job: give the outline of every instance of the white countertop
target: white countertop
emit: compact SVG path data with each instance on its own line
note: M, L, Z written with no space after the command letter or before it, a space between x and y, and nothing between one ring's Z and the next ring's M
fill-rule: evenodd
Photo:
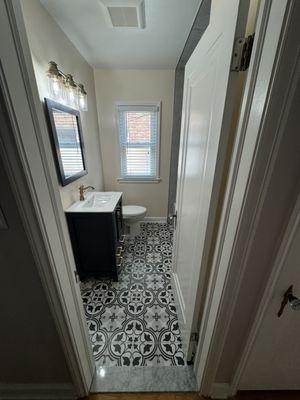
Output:
M85 193L85 201L78 201L74 203L64 211L67 213L104 213L113 212L116 206L122 195L122 192L98 192L93 191Z

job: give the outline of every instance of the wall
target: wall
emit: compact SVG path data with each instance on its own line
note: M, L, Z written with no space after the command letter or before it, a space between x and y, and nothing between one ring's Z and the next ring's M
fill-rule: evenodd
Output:
M167 217L167 212L170 162L171 150L172 110L174 87L174 70L108 70L96 69L94 73L95 79L98 114L100 127L101 149L104 168L104 184L105 190L123 191L125 204L135 204L147 207L149 217ZM115 110L115 101L161 101L161 136L160 159L160 173L161 181L157 183L123 183L116 181L120 174L119 154L117 124Z
M99 138L99 131L97 115L93 70L70 41L52 18L38 0L22 0L22 7L35 73L41 101L48 96L46 73L48 66L48 62L52 60L58 63L59 68L66 73L71 73L77 81L83 83L88 94L88 111L81 113L82 124L88 170L88 174L76 181L64 187L60 187L60 191L63 207L67 207L73 202L78 199L78 188L80 184L89 185L93 185L97 189L103 190L102 169Z
M0 158L0 177L1 187L6 189L0 191L0 205L10 229L0 231L0 265L1 269L0 290L0 312L1 316L0 341L0 352L1 356L0 371L0 383L66 383L71 382L61 345L58 336L42 286L30 248L5 171ZM2 117L1 119L1 129L5 129Z

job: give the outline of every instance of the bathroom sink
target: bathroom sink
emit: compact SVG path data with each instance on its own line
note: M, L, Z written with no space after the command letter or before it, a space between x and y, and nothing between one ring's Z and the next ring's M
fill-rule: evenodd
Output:
M67 209L64 211L67 212L113 212L119 200L122 195L122 192L89 192L85 194L85 201L78 201L73 204Z
M112 201L114 197L112 194L100 193L94 193L96 194L92 194L88 200L84 201L83 207L102 207L106 205L111 201Z

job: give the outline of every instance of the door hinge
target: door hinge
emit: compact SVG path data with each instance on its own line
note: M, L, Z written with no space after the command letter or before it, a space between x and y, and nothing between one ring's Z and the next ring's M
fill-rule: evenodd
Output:
M249 66L251 57L252 50L254 39L254 34L244 38L246 37L237 38L234 45L232 60L231 66L231 70L236 72L243 71L247 70Z
M171 225L173 225L173 228L176 229L177 223L177 210L175 213L168 216L168 223Z
M199 340L199 336L198 332L192 332L190 336L190 341L188 354L187 363L188 365L192 365L194 362L195 355L197 350L197 345Z
M79 283L80 279L79 280L79 275L77 271L74 271L74 274L76 283Z

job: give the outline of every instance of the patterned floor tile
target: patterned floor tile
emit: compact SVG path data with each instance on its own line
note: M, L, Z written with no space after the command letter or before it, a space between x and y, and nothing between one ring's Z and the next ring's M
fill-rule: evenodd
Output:
M181 336L171 281L172 251L173 231L167 224L153 223L144 223L141 227L141 234L135 238L126 238L123 265L118 282L91 280L81 283L81 292L94 355L98 365L109 366L160 366L185 365Z

